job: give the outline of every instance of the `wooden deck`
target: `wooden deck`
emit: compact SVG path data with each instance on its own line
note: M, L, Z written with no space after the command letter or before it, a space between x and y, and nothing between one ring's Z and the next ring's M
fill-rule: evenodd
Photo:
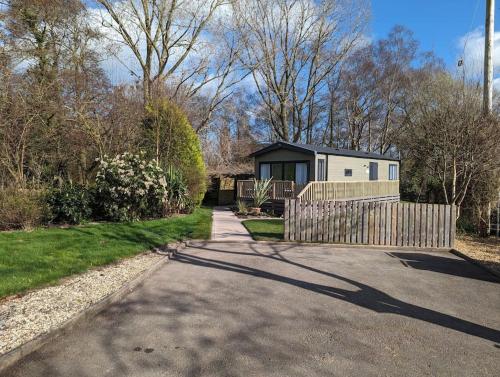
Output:
M388 180L386 181L351 181L339 182L321 181L310 182L306 185L299 185L292 181L272 181L268 194L270 200L300 199L308 201L319 200L348 201L346 200L367 201L375 200L378 198L395 198L399 199L399 180ZM253 199L254 191L254 184L252 180L242 180L237 182L237 198L243 200L249 200Z
M296 199L304 201L325 201L342 202L346 201L365 202L385 201L390 202L398 202L400 198L399 189L399 181L395 180L389 181L361 181L339 182L322 181L320 182L310 182L306 185L298 185L291 181L272 181L269 191L269 199L262 208L279 213L283 212L286 199ZM254 184L252 180L243 180L237 182L237 196L238 200L249 202L253 201L254 189Z

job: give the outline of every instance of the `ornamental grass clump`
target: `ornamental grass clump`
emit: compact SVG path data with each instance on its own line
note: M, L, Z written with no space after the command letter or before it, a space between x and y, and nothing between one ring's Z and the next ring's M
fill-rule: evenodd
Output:
M254 186L253 203L255 208L259 208L270 198L268 193L270 188L271 183L271 179L257 180L254 177L253 184L254 182Z
M99 160L100 164L96 178L96 200L99 204L99 211L102 218L112 221L130 221L148 218L157 218L162 216L168 199L167 183L164 172L154 160L146 160L143 153L133 154L127 152L112 158L105 157Z

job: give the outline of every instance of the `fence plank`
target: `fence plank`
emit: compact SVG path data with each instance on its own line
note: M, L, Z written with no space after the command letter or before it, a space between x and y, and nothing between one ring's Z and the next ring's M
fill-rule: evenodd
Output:
M351 243L351 228L352 208L352 202L348 201L347 203L346 201L346 208L345 227L345 235L344 242L347 243Z
M426 235L427 239L425 245L425 247L432 247L432 230L434 218L434 207L431 203L426 205L427 209L427 230Z
M334 238L335 242L340 242L340 208L341 202L336 202L335 205L335 220L334 227L335 225L334 234Z
M300 219L301 221L300 210L301 202L300 200L296 200L295 207L295 212L294 210L295 216L295 229L294 233L295 237L295 240L301 240L300 233Z
M391 241L390 245L392 246L396 246L397 244L397 236L398 238L397 227L398 223L397 218L397 212L399 203L391 203Z
M451 213L450 218L451 216L450 235L450 248L454 248L455 246L456 226L457 206L453 205L451 207Z
M323 221L323 242L328 242L329 230L329 216L330 218L329 209L329 202L324 200L323 205L323 212L324 216Z
M328 220L328 242L330 243L334 242L334 231L335 211L335 202L333 201L329 201L328 204L328 209L329 213Z
M415 208L414 203L409 203L408 206L408 246L414 246L414 240L415 228L414 230L415 222Z
M362 243L364 244L368 244L368 221L369 217L368 210L368 203L364 202L362 202Z
M351 209L352 207L351 214L351 243L356 244L357 242L357 202L351 202Z
M444 233L445 225L444 227L445 215L445 207L444 205L440 205L439 226L439 243L438 247L444 247Z
M356 243L358 244L362 243L362 238L361 240L362 232L362 203L358 201L356 203Z
M368 244L373 244L373 235L374 231L373 226L374 221L373 204L372 202L368 202L368 209L367 207L368 213L368 225L367 229L368 235Z
M345 240L345 202L339 202L339 209L340 213L339 218L339 242L343 243Z
M445 206L444 217L444 236L443 247L449 247L450 241L450 237L449 239L450 232L451 206Z
M290 239L289 229L290 223L289 213L290 209L290 202L287 200L285 200L284 203L284 239L287 241L291 240Z
M300 227L301 228L300 231L301 236L300 240L302 241L306 241L306 226L307 228L306 221L306 203L305 201L301 201L300 204L300 212L301 216Z

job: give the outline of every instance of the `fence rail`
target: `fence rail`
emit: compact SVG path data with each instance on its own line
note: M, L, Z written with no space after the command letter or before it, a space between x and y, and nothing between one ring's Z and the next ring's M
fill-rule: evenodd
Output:
M297 196L298 199L310 201L317 200L334 200L357 199L366 199L386 197L392 197L399 198L399 180L384 180L382 181L346 181L342 182L320 181L310 182Z
M294 181L284 181L272 180L268 193L270 200L281 200L289 198L295 198L297 193L297 189L302 189L303 186L296 185ZM240 199L253 199L254 195L254 180L241 180L237 182L237 197Z
M448 205L384 202L326 201L310 201L290 199L285 201L284 222L285 227L284 239L291 241L341 243L439 248L450 248L454 247L456 228L456 207Z

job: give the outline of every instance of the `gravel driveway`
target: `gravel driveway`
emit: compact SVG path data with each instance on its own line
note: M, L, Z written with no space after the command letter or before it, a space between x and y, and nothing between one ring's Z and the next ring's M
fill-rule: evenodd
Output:
M166 264L130 295L89 322L81 324L68 334L31 355L3 376L333 376L493 376L500 370L500 284L481 269L450 254L358 249L333 249L327 246L295 246L283 244L231 243L208 242L194 245L178 254L176 261Z

